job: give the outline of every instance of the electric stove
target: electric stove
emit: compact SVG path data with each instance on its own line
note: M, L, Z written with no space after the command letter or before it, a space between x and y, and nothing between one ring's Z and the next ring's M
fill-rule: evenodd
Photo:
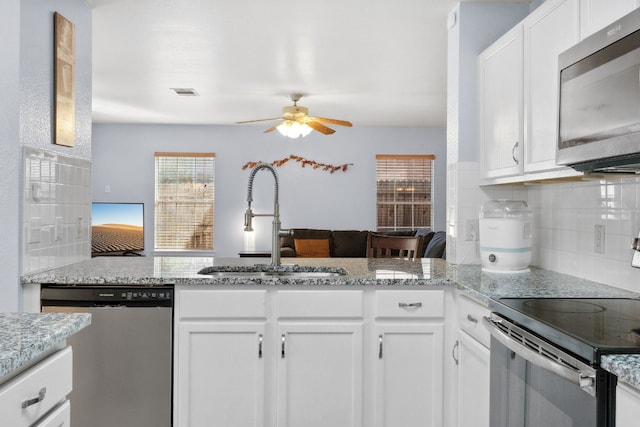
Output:
M640 353L640 300L624 298L502 298L498 300L490 300L489 307L492 311L512 321L529 330L543 339L572 353L590 364L599 365L601 356L605 354L629 354Z

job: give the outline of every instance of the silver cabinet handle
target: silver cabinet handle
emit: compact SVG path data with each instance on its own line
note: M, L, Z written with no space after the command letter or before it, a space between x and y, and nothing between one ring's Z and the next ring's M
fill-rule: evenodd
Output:
M379 335L379 347L378 358L381 359L383 358L383 335Z
M38 397L37 397L23 401L21 405L22 409L24 409L30 406L38 403L45 399L46 393L46 387L42 387L39 391L38 393Z
M473 323L478 323L478 319L473 316L470 314L467 315L467 320Z
M285 358L285 346L286 338L285 334L282 334L281 337L281 358Z
M456 341L452 349L452 353L451 354L454 361L457 366L459 364L459 360L456 356L456 351L459 347L459 341L456 340Z
M520 142L516 141L512 149L512 156L513 160L517 166L519 163L519 161L517 157L516 156L516 151L519 145L519 143Z
M409 303L401 302L397 305L401 308L410 309L416 309L422 307L422 302Z
M261 358L263 357L263 335L261 334L259 334L258 341L258 357Z

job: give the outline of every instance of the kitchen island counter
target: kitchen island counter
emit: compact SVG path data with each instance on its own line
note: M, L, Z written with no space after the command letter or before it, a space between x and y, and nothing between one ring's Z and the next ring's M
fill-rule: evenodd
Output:
M89 260L63 267L23 276L22 281L26 286L46 283L70 285L126 285L157 286L161 285L235 286L249 287L268 286L311 288L326 286L338 288L367 287L453 287L485 305L491 298L520 297L640 298L637 293L568 275L531 267L529 273L505 274L482 272L480 265L452 265L441 259L419 259L415 261L396 259L336 258L283 258L283 265L295 264L300 266L325 267L345 270L346 274L341 276L307 277L281 277L206 275L197 274L204 267L245 267L257 264L269 264L270 258L159 257L98 257ZM604 367L627 382L640 388L640 356L614 356L605 357Z
M202 268L214 266L222 269L245 268L259 264L269 265L269 258L160 257L99 257L67 266L25 275L22 279L22 284L107 285L138 285L142 286L185 285L219 286L223 285L332 286L442 286L456 287L485 304L489 298L514 297L640 297L638 294L576 277L535 268L531 268L528 273L512 274L483 273L479 265L452 265L441 259L422 258L415 261L400 259L336 258L284 258L282 264L306 267L341 269L345 271L346 275L298 277L223 275L209 275L197 274Z

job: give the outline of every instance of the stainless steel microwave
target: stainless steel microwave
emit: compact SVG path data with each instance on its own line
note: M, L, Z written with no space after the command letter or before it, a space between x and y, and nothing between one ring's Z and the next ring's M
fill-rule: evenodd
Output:
M558 165L567 165L584 172L640 173L640 8L582 41L559 56L559 120L556 159Z

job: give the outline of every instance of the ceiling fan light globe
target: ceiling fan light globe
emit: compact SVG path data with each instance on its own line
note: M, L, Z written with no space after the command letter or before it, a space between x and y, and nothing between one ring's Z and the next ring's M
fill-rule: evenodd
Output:
M301 136L306 137L313 129L305 124L302 124L296 121L287 120L278 125L276 129L283 135L290 138L297 138Z

